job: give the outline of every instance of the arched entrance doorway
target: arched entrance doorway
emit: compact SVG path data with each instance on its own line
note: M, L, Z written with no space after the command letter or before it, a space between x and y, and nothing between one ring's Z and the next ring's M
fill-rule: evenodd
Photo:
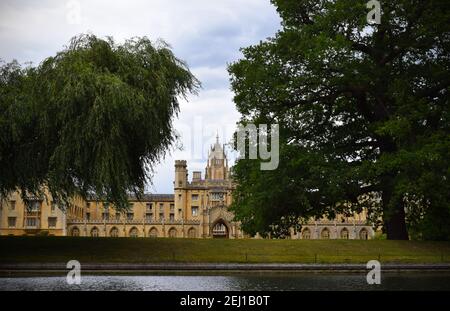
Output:
M196 232L195 228L190 228L188 231L188 238L196 238Z
M95 227L91 229L91 237L99 237L99 231L97 227Z
M139 232L137 228L135 227L134 227L130 230L129 235L129 236L133 238L137 238L139 236Z
M368 231L364 228L360 230L359 235L360 239L363 240L367 240L368 238Z
M311 237L311 230L310 232L309 228L305 228L302 232L302 238L305 239L310 239Z
M80 235L80 229L79 231L78 227L74 227L72 230L71 235L74 237L79 237Z
M176 238L177 236L177 230L175 228L171 228L168 232L169 238Z
M324 239L330 239L330 232L328 228L324 228L321 232L321 238Z
M213 224L212 229L212 237L215 238L228 238L229 236L229 229L227 225L224 220L220 219Z
M154 238L158 237L158 230L154 227L150 229L149 233L149 237Z
M347 228L343 228L340 233L340 235L341 239L349 239L349 232Z
M115 227L113 227L110 231L110 236L115 238L119 237L119 230Z

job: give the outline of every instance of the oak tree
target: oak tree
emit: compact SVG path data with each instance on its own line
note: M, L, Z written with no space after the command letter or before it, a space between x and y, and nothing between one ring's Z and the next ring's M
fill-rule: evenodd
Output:
M242 114L242 123L279 123L281 132L280 167L273 171L259 171L259 165L249 160L240 160L235 167L235 177L238 185L234 195L233 211L248 232L268 233L273 229L302 224L300 219L350 213L366 208L374 220L381 218L388 239L408 239L410 233L413 237L432 239L448 239L450 235L450 184L449 155L450 147L449 122L450 112L448 99L450 80L450 7L445 0L414 0L380 1L382 12L380 24L368 23L366 1L342 0L272 0L282 19L282 28L275 36L243 50L243 58L229 66L237 110Z

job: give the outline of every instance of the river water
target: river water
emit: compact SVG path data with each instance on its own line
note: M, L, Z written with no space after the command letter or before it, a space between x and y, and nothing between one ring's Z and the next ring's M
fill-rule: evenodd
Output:
M202 276L184 275L160 276L116 275L91 275L81 276L81 285L69 285L64 277L57 276L45 277L0 277L0 290L60 290L127 291L230 291L295 290L305 291L314 290L428 290L450 290L450 272L409 272L393 273L382 273L381 285L368 285L366 281L366 275L361 273L350 274L346 273L307 273L283 274L243 274L216 276L200 275Z

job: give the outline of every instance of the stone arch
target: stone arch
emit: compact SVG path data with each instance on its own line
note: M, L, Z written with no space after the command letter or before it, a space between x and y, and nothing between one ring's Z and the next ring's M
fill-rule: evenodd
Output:
M139 232L137 228L136 227L132 227L129 232L129 236L135 238L139 237Z
M308 228L304 228L302 231L302 239L311 239L311 230Z
M169 238L176 238L177 236L177 232L176 228L173 227L169 229L168 234Z
M330 231L329 229L325 227L325 228L322 229L321 234L321 239L330 239Z
M197 237L197 233L195 228L191 227L188 231L188 238L195 238Z
M119 237L119 231L117 227L113 227L112 229L111 227L110 233L110 237Z
M345 226L340 232L340 238L343 239L349 239L349 231Z
M99 237L99 229L97 227L93 227L90 232L91 237Z
M368 232L366 228L362 228L359 232L359 238L362 240L368 240Z
M158 237L158 229L156 227L152 227L149 231L149 237L154 238Z
M71 236L75 237L79 237L80 235L80 231L78 227L73 227L71 231Z
M211 229L211 236L214 238L228 238L230 233L230 229L231 227L223 218L219 218L212 224Z

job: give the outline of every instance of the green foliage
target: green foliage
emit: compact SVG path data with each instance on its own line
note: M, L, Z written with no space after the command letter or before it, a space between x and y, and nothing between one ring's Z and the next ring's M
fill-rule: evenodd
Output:
M365 207L374 221L381 216L388 239L408 239L407 225L412 236L430 239L450 239L449 160L450 149L448 92L450 83L450 10L447 2L438 0L424 1L415 0L381 1L382 16L380 25L368 25L366 1L340 0L334 1L272 0L283 20L281 29L275 37L243 49L244 58L229 67L235 103L244 123L279 123L281 134L280 167L274 172L259 172L259 164L240 159L234 170L238 187L235 193L233 208L237 218L249 232L270 232L273 225L286 218L297 219L298 224L310 217L332 216L336 213L351 213Z
M72 39L68 47L53 57L46 58L38 67L22 67L15 62L3 65L0 69L0 192L4 195L17 189L21 190L24 197L28 194L42 194L44 186L48 188L53 197L63 201L75 194L85 196L94 195L115 203L120 210L128 207L127 197L129 193L139 194L150 177L153 165L160 160L174 139L172 120L179 110L179 97L198 90L199 83L184 63L175 57L167 44L160 42L154 44L144 37L127 40L123 45L115 44L112 38L104 40L91 35L82 35Z

